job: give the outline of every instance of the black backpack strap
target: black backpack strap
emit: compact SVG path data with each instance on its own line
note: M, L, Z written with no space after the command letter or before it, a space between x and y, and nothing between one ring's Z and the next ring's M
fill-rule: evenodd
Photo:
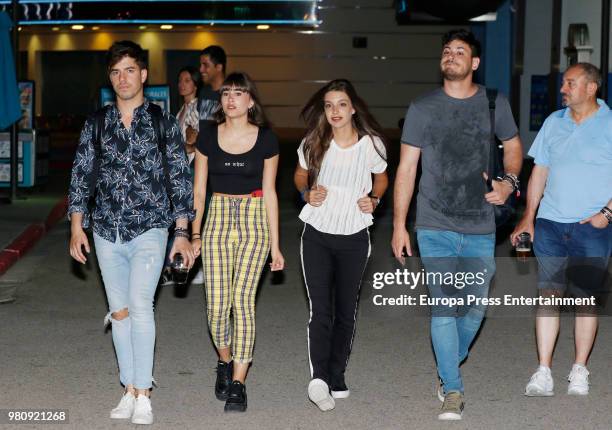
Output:
M499 145L498 145L495 133L495 118L496 100L498 92L497 89L486 88L486 93L488 101L488 105L490 118L490 149L487 175L488 175L487 185L491 191L492 189L492 180L496 178L499 167Z
M153 103L149 102L148 111L151 116L152 124L157 142L158 149L162 158L162 167L164 174L164 182L168 196L170 196L170 192L171 188L170 183L170 178L167 157L166 127L161 107Z

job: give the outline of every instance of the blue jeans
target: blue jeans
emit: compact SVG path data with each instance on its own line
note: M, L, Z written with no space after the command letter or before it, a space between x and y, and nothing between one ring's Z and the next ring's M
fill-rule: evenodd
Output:
M167 229L153 228L126 243L119 243L119 236L114 244L94 234L95 249L103 279L109 307L109 313L106 318L112 322L112 336L118 362L121 382L124 386L132 385L137 389L147 389L151 387L155 338L155 327L153 311L154 296L164 261L166 244L168 233ZM111 314L123 309L128 309L129 316L119 321L111 317Z
M435 353L439 377L442 381L444 392L458 391L463 393L464 389L459 366L467 357L469 348L480 327L487 307L477 299L488 298L489 283L495 272L494 252L495 248L495 233L482 235L464 234L448 231L417 229L417 237L421 258L426 271L430 300L439 300L432 305L431 334L432 342Z

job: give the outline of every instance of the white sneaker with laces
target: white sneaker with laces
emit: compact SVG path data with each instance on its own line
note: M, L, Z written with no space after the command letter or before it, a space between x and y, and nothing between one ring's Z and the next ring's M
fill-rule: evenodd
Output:
M131 418L134 410L135 402L135 398L133 394L128 392L123 395L120 401L116 407L110 411L110 419L127 419Z
M194 285L202 285L204 282L204 278L203 269L200 267L196 274L192 280L191 283Z
M530 380L525 389L525 395L534 397L541 396L553 396L554 394L553 390L554 384L550 369L550 368L543 366L539 366L536 372L531 376Z
M149 397L141 395L136 398L134 410L131 422L134 424L140 424L149 425L153 423L153 416L151 404Z
M310 381L308 388L308 396L310 400L318 406L321 411L326 411L331 410L335 408L335 403L334 398L330 395L329 388L326 382L321 379L316 378Z
M589 395L589 372L586 367L578 364L574 364L570 373L568 376L569 385L568 386L568 395Z

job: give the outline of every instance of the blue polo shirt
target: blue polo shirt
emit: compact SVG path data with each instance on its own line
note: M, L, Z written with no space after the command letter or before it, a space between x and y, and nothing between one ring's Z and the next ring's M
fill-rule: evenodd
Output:
M543 197L540 203L537 217L563 223L574 223L594 215L612 198L612 113L603 100L598 99L599 108L596 113L580 124L575 123L568 108L556 111L547 118L537 136L528 154L535 159L535 164L548 167L548 176Z

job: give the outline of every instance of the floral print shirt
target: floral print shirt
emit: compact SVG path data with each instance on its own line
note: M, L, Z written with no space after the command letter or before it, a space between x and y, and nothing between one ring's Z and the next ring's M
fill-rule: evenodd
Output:
M151 228L168 228L177 218L193 219L193 201L192 182L182 136L176 119L164 110L163 117L166 141L167 181L164 174L164 170L151 115L148 110L149 101L145 99L145 103L134 110L132 121L129 130L122 124L120 110L114 105L107 108L101 136L99 172L96 183L95 206L93 213L89 214L90 179L93 171L95 155L93 129L93 117L87 120L82 130L73 165L70 182L68 215L77 212L83 213L83 227L88 228L91 223L94 232L108 241L115 242L118 234L121 243L128 242Z

